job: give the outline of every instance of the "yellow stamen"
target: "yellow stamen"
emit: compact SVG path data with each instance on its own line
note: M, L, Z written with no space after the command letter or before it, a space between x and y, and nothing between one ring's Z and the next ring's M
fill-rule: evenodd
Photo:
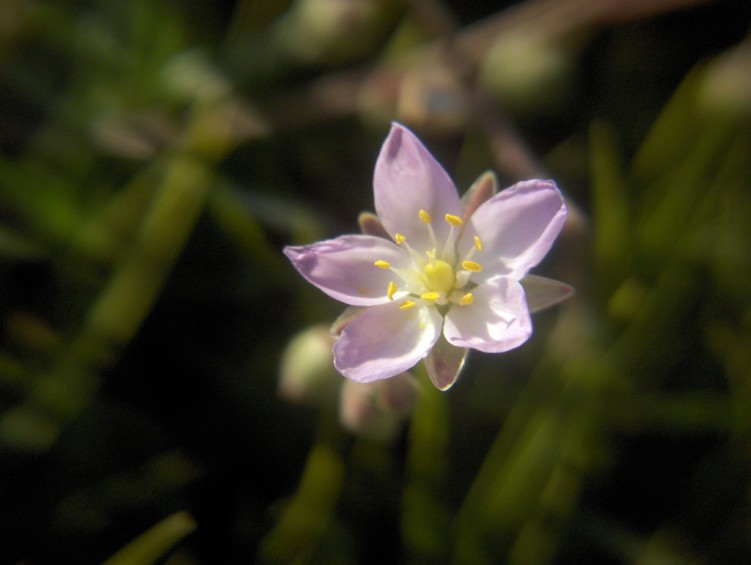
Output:
M406 300L401 306L400 304L400 309L405 310L414 307L416 304L416 302L410 300Z
M397 290L397 288L396 284L392 281L391 281L388 286L387 293L389 300L393 300L394 295Z
M475 246L478 251L481 251L483 247L483 245L479 237L478 236L474 236L474 242Z
M471 272L482 272L482 267L479 263L470 260L466 260L461 263L463 268L464 269Z
M431 291L421 294L421 299L433 301L438 300L440 297L440 293L435 291Z
M418 213L420 219L423 223L427 224L431 224L432 220L432 219L429 213L423 209L420 209Z
M398 245L399 245L405 241L406 241L406 237L402 234L400 233L396 233L395 236L395 240L397 244Z
M391 266L389 262L382 260L378 260L374 262L375 266L380 268L383 269L389 269Z
M472 293L467 293L460 299L459 304L459 305L463 306L468 305L473 303L474 299Z
M463 223L462 219L458 216L450 214L446 213L448 214L445 214L445 220L451 225L457 227L459 227L463 225Z

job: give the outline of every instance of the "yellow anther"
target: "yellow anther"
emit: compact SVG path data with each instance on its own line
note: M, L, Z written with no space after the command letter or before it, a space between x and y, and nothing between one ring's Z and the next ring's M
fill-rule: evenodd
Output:
M463 306L468 305L473 303L474 299L472 293L467 293L461 299L460 298L459 305Z
M433 301L438 300L440 297L440 293L435 291L431 291L421 294L421 299Z
M400 233L396 233L394 237L395 237L395 242L399 245L405 241L406 241L406 237L402 234Z
M468 260L462 261L462 268L468 271L473 272L482 272L482 266L478 263L474 261Z
M400 305L400 309L405 310L414 307L416 304L416 302L410 300L406 300L403 304Z
M445 214L445 220L451 225L457 227L459 227L463 225L463 223L462 219L458 216L450 214L446 213L448 214Z
M382 260L378 260L374 262L375 266L380 268L383 269L389 269L391 266L389 262Z
M432 219L429 213L423 209L420 209L418 213L420 219L423 223L427 224L431 224L432 220Z
M397 288L396 284L392 281L391 281L388 286L387 293L389 300L393 300L394 294L396 293L397 289Z
M474 238L474 242L475 246L478 251L481 251L483 247L483 245L479 237L475 235Z

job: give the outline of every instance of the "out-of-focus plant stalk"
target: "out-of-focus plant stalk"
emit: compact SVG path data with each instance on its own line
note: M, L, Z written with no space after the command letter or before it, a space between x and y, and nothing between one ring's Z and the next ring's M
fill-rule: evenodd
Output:
M449 516L446 508L441 501L446 501L447 477L449 418L445 395L434 387L427 377L424 365L420 364L416 370L420 379L421 388L419 398L410 423L409 434L409 450L406 469L407 481L403 491L401 528L407 552L412 562L438 562L448 554L449 540L446 535L449 525Z
M592 185L593 217L598 219L594 227L593 240L598 282L603 293L609 295L626 279L631 266L632 247L629 238L624 235L629 233L632 224L627 187L613 132L605 123L596 123L590 128L591 148L590 152Z
M270 243L261 224L249 209L249 205L242 200L238 192L225 185L219 185L214 189L209 202L209 211L216 222L232 239L240 250L260 263L270 267L264 275L277 284L281 284L283 280L281 273L286 266L277 250ZM288 215L295 217L289 210Z
M134 233L141 222L153 199L154 167L148 167L111 198L100 211L77 231L67 249L63 251L61 262L83 255L87 259L93 259L109 265L127 248Z
M136 241L115 271L109 283L91 309L81 339L104 339L116 347L126 343L132 338L152 306L169 272L203 208L211 184L211 174L205 165L191 156L179 154L172 158L161 187L137 234Z
M456 563L488 563L505 554L509 563L532 564L547 563L556 550L561 531L554 525L564 521L574 508L583 478L590 472L600 456L598 431L601 424L597 401L599 395L608 385L608 373L595 370L582 379L585 363L571 362L562 375L556 367L559 363L548 359L543 360L504 423L461 508L455 524L456 543L454 557Z
M195 530L196 524L191 516L185 512L177 512L163 520L141 535L104 562L104 565L150 565L157 562L171 547Z
M232 145L231 113L221 111L228 98L226 90L215 88L204 88L200 84L193 92L192 110L187 122L181 144L166 160L163 174L130 248L124 251L111 276L92 305L79 332L62 352L50 370L33 383L26 402L7 411L0 420L0 444L35 450L44 449L55 441L62 427L87 406L98 385L98 372L113 363L123 346L131 340L156 301L165 281L203 210L213 182L211 166L224 156Z
M324 533L328 529L335 514L335 507L339 497L344 479L345 467L340 451L340 444L343 436L333 412L326 410L322 410L317 443L311 449L296 492L285 508L275 526L261 543L258 555L258 563L308 563Z

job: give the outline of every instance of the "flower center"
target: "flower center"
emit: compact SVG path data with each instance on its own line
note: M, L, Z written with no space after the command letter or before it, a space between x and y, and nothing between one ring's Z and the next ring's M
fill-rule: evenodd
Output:
M447 293L454 288L455 280L455 276L453 267L445 261L438 259L428 262L423 269L423 278L426 286L433 291L442 291Z
M415 306L418 300L442 306L452 303L461 306L471 305L474 299L471 292L467 292L466 288L473 274L482 271L482 266L472 259L476 251L482 251L482 244L478 236L474 236L474 244L463 258L458 261L456 246L459 228L464 224L460 217L446 213L444 217L450 228L445 241L440 246L432 226L432 218L428 212L421 209L418 214L419 219L426 227L430 240L430 248L423 253L418 252L407 241L405 236L399 233L394 236L396 244L404 248L411 258L412 268L396 268L386 261L378 260L374 263L376 267L390 270L401 279L402 285L398 286L393 280L388 284L387 295L390 300L394 300L397 292L406 290L409 296L400 307L406 309Z

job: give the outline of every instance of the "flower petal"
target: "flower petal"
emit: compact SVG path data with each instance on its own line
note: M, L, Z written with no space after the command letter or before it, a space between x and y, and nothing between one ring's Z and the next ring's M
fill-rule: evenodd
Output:
M476 283L502 276L506 276L519 280L546 255L565 223L567 212L562 195L553 181L532 180L518 183L504 190L480 206L465 225L459 245L460 253L466 253L474 244L474 236L478 236L482 242L483 250L475 255L475 260L483 265L483 272L472 277Z
M562 282L556 280L534 275L527 275L521 282L524 289L527 302L530 313L534 313L555 305L572 296L574 292L574 288Z
M464 306L453 306L446 315L444 326L444 335L451 344L458 347L467 347L490 353L504 352L519 346L529 338L532 332L532 326L523 289L520 283L510 278L501 278L493 281L485 282L472 290L474 300L471 304Z
M340 337L334 346L334 366L345 376L359 382L369 382L394 376L409 369L427 354L440 335L442 318L434 307L420 304L405 310L400 309L401 301L396 301L370 308L358 316L343 329Z
M349 235L304 246L288 246L284 248L284 253L304 278L330 296L346 304L358 306L368 306L390 302L387 293L388 283L396 277L391 271L374 266L376 260L386 261L395 267L405 267L408 263L408 258L404 252L391 241L376 236L358 235Z
M376 211L384 226L393 238L397 232L403 234L412 246L420 250L429 249L430 240L427 228L420 220L418 214L422 208L433 217L433 228L439 241L444 241L450 226L443 220L445 213L461 216L461 205L455 185L446 172L414 134L402 125L393 123L389 134L383 145L376 164L374 176L374 195Z
M330 327L330 335L335 338L338 338L346 325L350 323L358 316L368 309L367 307L359 306L348 306L337 318Z
M442 336L441 336L425 359L425 363L429 377L434 386L440 390L444 391L450 388L454 384L462 370L468 353L467 348L453 346Z

